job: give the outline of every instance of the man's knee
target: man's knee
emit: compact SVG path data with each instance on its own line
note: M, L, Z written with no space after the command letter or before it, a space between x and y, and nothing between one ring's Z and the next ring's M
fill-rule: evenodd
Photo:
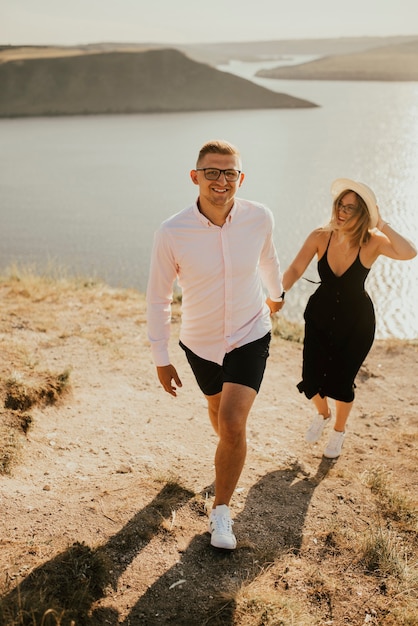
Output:
M239 414L232 412L226 414L222 409L218 415L219 434L222 439L231 443L235 443L240 441L245 438L246 430L246 415Z

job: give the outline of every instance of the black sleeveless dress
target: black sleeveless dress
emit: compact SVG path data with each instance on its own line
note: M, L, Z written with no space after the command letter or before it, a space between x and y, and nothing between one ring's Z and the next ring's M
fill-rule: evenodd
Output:
M370 270L362 265L358 254L355 260L342 276L336 276L330 268L327 256L330 239L326 251L318 262L318 272L322 283L309 299L304 313L305 331L303 354L302 380L297 386L309 399L319 393L321 397L328 397L350 403L354 398L355 378L373 343L375 332L375 319L374 306L364 287L365 280Z

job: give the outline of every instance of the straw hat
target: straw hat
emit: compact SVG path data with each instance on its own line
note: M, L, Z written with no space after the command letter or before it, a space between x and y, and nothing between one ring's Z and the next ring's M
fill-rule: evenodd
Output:
M338 197L343 191L354 191L363 199L366 204L369 214L370 228L375 228L378 220L377 201L374 193L366 184L346 178L339 178L334 181L331 186L331 193L334 199Z

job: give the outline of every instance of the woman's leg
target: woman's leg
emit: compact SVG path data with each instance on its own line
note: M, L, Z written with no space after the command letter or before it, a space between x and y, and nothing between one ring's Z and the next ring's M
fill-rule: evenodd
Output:
M305 440L309 443L314 443L319 440L323 433L325 427L329 422L331 414L328 403L328 398L323 398L317 393L312 399L314 405L315 405L317 412L314 416L307 432L306 431Z
M318 394L316 394L312 399L312 401L315 406L317 410L318 414L322 415L324 419L327 419L330 415L331 413L329 409L328 399L327 397L323 398Z
M348 403L340 401L335 401L336 407L336 418L334 426L334 430L338 432L345 432L345 428L348 417L351 411L353 405L353 401Z
M327 445L324 451L324 456L327 458L334 459L340 456L345 437L345 428L347 420L354 402L348 402L336 401L336 417L333 431L332 431Z

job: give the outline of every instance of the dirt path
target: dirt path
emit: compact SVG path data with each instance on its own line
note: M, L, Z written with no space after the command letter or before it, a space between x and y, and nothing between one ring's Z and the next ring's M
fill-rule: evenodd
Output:
M356 557L349 544L349 531L359 537L369 528L378 508L364 480L364 473L383 470L394 489L417 497L418 347L411 342L376 342L360 374L356 400L342 456L336 463L322 458L325 441L310 447L304 441L304 431L313 411L295 387L300 375L301 345L274 337L265 379L249 420L247 462L232 504L239 549L230 555L210 549L206 530L205 501L211 499L215 440L203 403L182 352L177 346L178 321L173 323L172 355L184 384L175 400L160 389L152 364L146 336L143 298L134 292L112 290L105 287L63 288L4 284L2 288L1 331L3 350L2 379L19 376L28 381L37 373L70 370L70 390L56 405L32 408L32 426L22 439L20 457L9 475L0 476L1 511L0 569L5 600L12 599L18 581L24 591L35 588L57 589L62 582L74 542L79 542L88 555L102 558L107 574L105 588L96 589L75 623L141 625L168 624L200 626L204 624L363 624L368 614L370 623L389 624L387 609L404 603L376 590L378 582L355 567ZM264 597L264 622L245 599L252 588ZM340 534L339 550L332 554L326 541L337 529ZM279 595L282 609L276 608Z

